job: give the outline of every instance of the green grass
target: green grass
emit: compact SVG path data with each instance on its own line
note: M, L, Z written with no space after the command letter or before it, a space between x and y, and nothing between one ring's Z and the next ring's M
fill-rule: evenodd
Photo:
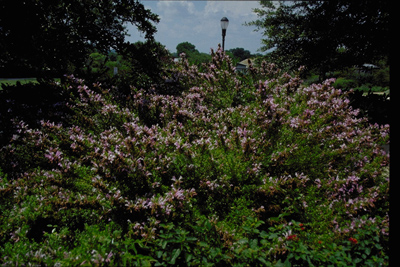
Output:
M32 82L34 83L38 81L37 80L36 78L11 78L13 79L3 78L5 79L0 79L0 91L2 88L4 83L5 84L12 85L16 85L19 81L22 84L24 84Z
M18 82L22 84L33 83L38 83L37 78L0 78L0 90L2 90L4 85L14 86L17 85ZM54 81L60 81L60 78L54 78Z

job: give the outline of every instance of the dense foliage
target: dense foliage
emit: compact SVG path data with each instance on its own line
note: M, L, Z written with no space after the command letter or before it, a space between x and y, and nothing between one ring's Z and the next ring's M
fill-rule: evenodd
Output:
M164 77L166 70L171 63L169 51L161 44L152 40L148 40L144 42L128 43L123 45L118 53L112 51L107 55L103 55L99 53L91 53L85 72L80 75L89 83L99 82L106 86L113 87L118 87L118 92L130 91L130 86L142 88L148 88L155 84L161 84L165 82ZM115 66L117 70L115 74L114 70Z
M317 70L323 77L327 71L335 70L345 67L367 63L374 63L383 58L387 58L389 51L389 18L390 2L381 0L357 1L349 1L336 0L332 1L261 1L262 8L254 10L260 18L247 24L256 26L264 35L262 51L274 49L271 53L267 54L271 61L295 69L302 64L310 70Z
M132 87L124 102L114 96L113 90L69 76L66 83L49 85L54 95L48 103L35 103L29 98L12 99L13 88L3 88L0 118L9 127L1 130L3 143L0 152L0 262L5 265L40 264L52 266L75 265L190 266L306 266L329 266L388 265L389 156L380 146L389 142L389 125L371 125L352 108L345 94L331 86L333 80L307 86L295 75L284 73L275 66L264 63L258 68L251 66L248 76L236 73L230 58L218 48L211 61L200 70L185 60L175 65L166 78L174 81L174 88L155 88L148 90Z
M254 55L252 55L250 51L246 50L243 48L233 48L226 51L232 53L233 57L237 58L238 61L241 61L247 59L251 57L254 57Z
M59 77L66 73L75 73L82 70L85 60L91 52L97 51L105 54L112 49L118 50L125 42L125 37L127 33L126 24L130 23L136 26L138 30L144 33L147 39L152 39L156 29L153 23L159 22L158 16L145 9L144 5L136 0L106 0L100 1L86 0L56 1L40 0L18 1L0 0L0 71L3 77Z
M211 57L209 54L200 52L196 49L195 45L192 44L188 42L181 42L183 43L179 43L176 47L176 53L174 53L174 56L177 57L183 53L185 54L188 61L190 65L196 64L199 67L201 67L203 63L207 63L211 61Z

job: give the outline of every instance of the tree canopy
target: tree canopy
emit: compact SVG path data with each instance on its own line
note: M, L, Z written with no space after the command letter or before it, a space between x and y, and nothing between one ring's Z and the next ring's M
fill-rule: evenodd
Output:
M70 73L82 68L85 60L91 52L98 51L105 54L112 49L118 50L125 41L126 32L125 23L132 23L144 34L147 39L151 39L156 30L153 24L159 22L159 17L148 10L137 0L110 0L98 1L92 0L82 1L78 0L64 1L36 0L20 1L0 0L0 70L2 75L11 76L16 75L51 76L63 75L68 72Z
M183 42L178 44L176 48L177 52L175 53L179 56L181 53L185 53L185 54L188 59L190 64L194 64L199 66L203 63L209 62L211 59L211 55L204 53L199 52L194 45L188 42Z
M243 48L235 48L227 50L227 52L231 52L232 53L234 57L238 58L239 61L241 61L245 59L250 58L252 56L250 51L246 50Z
M179 55L182 53L187 53L185 54L194 53L199 53L199 51L194 47L196 46L188 42L181 42L183 43L179 43L176 48L178 56Z
M388 55L389 47L389 1L380 0L350 1L336 0L332 1L293 1L289 2L261 1L262 8L254 10L260 18L247 24L256 26L258 31L262 31L264 36L262 51L273 50L268 56L272 61L293 69L303 65L309 68L318 70L322 73L332 69L372 62Z

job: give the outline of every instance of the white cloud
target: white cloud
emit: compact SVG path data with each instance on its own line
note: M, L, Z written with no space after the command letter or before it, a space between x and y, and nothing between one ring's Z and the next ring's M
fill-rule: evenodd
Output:
M205 14L219 14L217 15L223 14L224 16L231 17L231 19L249 18L253 17L256 18L256 15L252 11L252 9L261 6L257 1L207 1L205 9Z
M157 1L156 8L157 9L152 11L159 15L160 15L161 19L163 19L166 21L171 22L175 20L177 18L188 18L196 13L196 11L194 3L190 1Z

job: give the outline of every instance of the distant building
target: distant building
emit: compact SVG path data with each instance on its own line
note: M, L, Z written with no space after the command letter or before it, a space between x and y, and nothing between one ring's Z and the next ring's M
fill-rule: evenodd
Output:
M175 62L181 62L182 60L182 58L178 57L174 57L173 60Z
M248 70L249 64L254 60L250 58L243 60L238 63L237 63L236 67L236 71L242 73L247 73L247 68Z
M373 70L379 69L379 67L375 65L367 63L364 64L360 66L356 66L356 70L357 69L359 73L370 73L368 74L372 73Z

